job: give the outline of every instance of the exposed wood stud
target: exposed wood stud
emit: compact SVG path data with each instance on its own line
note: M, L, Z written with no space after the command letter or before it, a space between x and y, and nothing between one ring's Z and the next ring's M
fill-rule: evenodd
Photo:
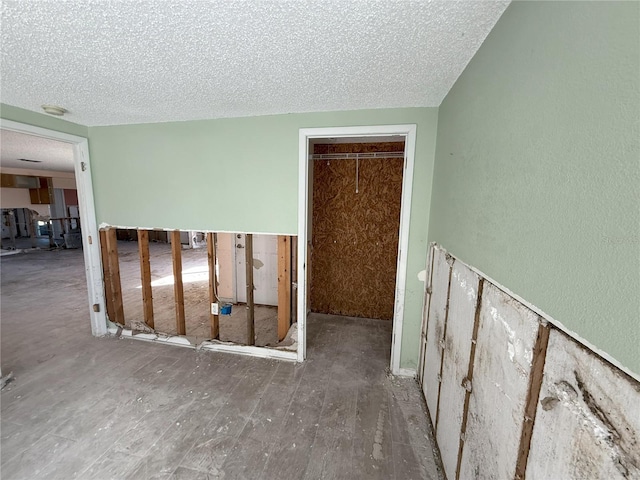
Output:
M210 304L215 303L219 303L219 300L217 296L217 284L216 261L216 243L217 237L213 232L208 232L206 237L208 258L209 278L209 292ZM210 311L211 338L218 338L219 334L219 315L211 313L211 308ZM221 308L219 304L217 308Z
M182 276L181 243L179 230L173 230L171 233L171 240L173 264L174 286L174 291L176 318L177 335L186 335L185 311L184 304L184 294Z
M480 317L484 284L484 278L480 277L479 281L472 338L469 359L468 372L465 380L471 385L473 380L474 364L477 339L480 323ZM462 457L466 432L467 423L470 398L472 393L471 388L466 389L463 412L462 418L460 439L457 459L456 474L456 480L459 480L461 467Z
M109 228L106 232L106 241L109 271L109 276L111 284L111 292L113 300L113 308L114 316L112 320L113 322L121 325L125 325L125 322L120 274L119 261L117 245L117 233L115 228Z
M115 313L115 309L113 301L113 296L111 276L109 262L110 264L107 243L107 232L104 228L99 231L103 273L103 277L105 293L105 299L107 315L108 319L113 322L116 322Z
M246 287L247 291L246 296L247 301L246 308L247 313L246 317L247 323L247 345L255 345L254 305L254 294L253 271L253 249L252 234L246 234L245 239L245 255L246 277Z
M151 280L151 273L149 249L149 232L146 230L138 230L137 239L138 237L139 256L140 262L143 305L144 320L147 326L154 329L154 321L153 304Z
M524 416L525 420L523 423L517 462L514 476L516 480L524 480L531 442L539 397L541 389L545 362L550 330L549 326L540 319L536 341L533 351L533 355L531 371L529 379L529 386L525 408Z
M432 287L434 266L435 248L432 244L430 251L430 260L428 264L429 274L425 290L426 293L423 311L423 329L421 333L422 340L421 341L421 352L419 360L418 378L422 386L424 383L424 367L425 363L427 342L426 342L432 293Z
M445 356L444 354L445 342L447 331L447 326L449 311L452 275L453 271L453 265L454 261L452 257L448 257L447 260L449 264L449 272L448 281L447 296L442 337L439 342L442 352L440 360L439 374L438 377L439 381L438 392L438 398L436 412L436 419L434 427L436 432L438 427L440 408L440 400L442 385L442 380L441 382Z
M289 329L291 322L291 238L287 236L278 236L278 330L278 340L282 341L285 337Z

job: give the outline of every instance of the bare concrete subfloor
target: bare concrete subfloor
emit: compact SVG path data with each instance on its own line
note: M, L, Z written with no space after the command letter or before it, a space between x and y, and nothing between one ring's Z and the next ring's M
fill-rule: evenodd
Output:
M148 343L131 339L95 338L90 333L82 255L80 250L38 251L1 258L1 364L3 373L13 372L16 379L1 392L1 479L203 479L207 478L294 479L342 478L421 479L437 478L424 404L415 380L387 376L391 334L389 322L314 315L308 321L308 361L297 364Z
M207 248L182 249L183 288L185 305L186 329L187 336L196 344L211 338L208 268ZM149 246L154 314L154 324L156 331L169 334L177 334L175 311L172 252L170 244L151 242ZM118 245L121 280L125 318L127 327L136 321L144 322L138 246L137 242L119 241ZM220 315L220 340L243 344L247 344L246 311L246 304L237 304L232 307L232 316ZM255 322L256 346L277 345L277 307L255 305Z

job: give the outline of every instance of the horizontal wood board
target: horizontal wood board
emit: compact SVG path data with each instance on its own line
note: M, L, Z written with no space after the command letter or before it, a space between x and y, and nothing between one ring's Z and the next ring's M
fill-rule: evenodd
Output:
M433 282L428 319L424 368L423 377L423 390L431 420L435 427L439 390L439 378L442 355L442 350L440 344L443 339L451 267L446 252L440 249L435 249L433 260Z

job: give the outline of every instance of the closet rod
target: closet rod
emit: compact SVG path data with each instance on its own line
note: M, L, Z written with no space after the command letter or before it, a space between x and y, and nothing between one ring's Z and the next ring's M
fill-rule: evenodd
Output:
M352 159L382 158L404 158L405 155L403 151L399 152L377 152L355 153L343 153L321 154L309 154L309 160L329 160Z

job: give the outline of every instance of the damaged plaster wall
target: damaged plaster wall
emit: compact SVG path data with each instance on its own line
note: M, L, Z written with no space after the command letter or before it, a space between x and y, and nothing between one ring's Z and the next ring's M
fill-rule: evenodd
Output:
M423 345L420 377L447 478L523 479L556 478L581 480L587 478L640 479L640 383L552 325L550 321L438 246L433 246L424 325L425 339Z
M636 2L512 2L440 106L429 239L445 246L452 253L553 317L634 373L640 373L640 295L640 87L640 4Z

